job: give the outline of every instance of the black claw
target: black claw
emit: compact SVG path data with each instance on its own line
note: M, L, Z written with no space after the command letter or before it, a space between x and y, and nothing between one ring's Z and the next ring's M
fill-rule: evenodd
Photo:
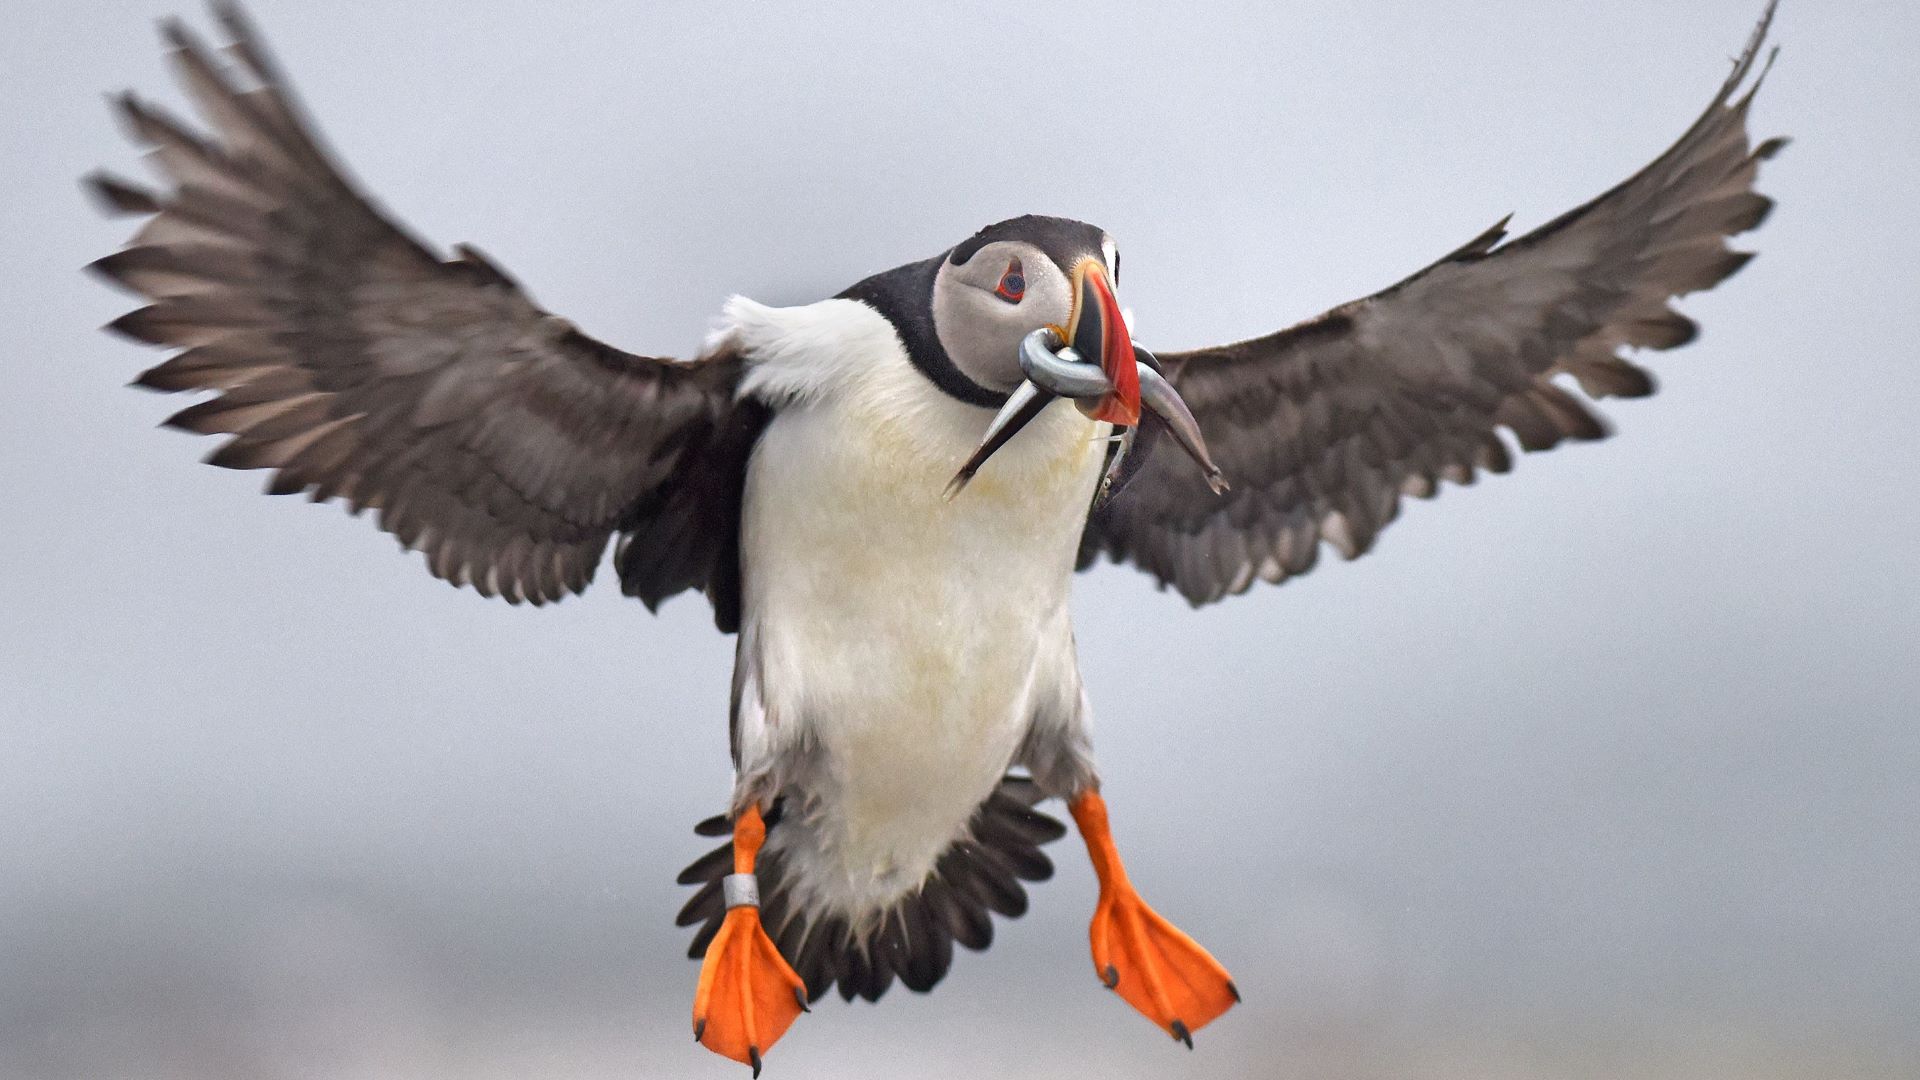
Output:
M1232 980L1228 980L1227 984L1227 988L1236 1003L1242 1002L1242 998L1236 984Z
M1119 976L1117 970L1113 965L1109 964L1106 968L1103 974L1103 982L1110 990L1118 986Z
M804 988L796 988L794 991L796 1002L802 1013L810 1013L811 1010L807 1000L806 992Z
M1191 1034L1181 1020L1175 1019L1169 1025L1173 1035L1176 1040L1184 1043L1187 1049L1193 1050L1193 1042Z
M701 1043L707 1020L703 1018L696 1021L694 1027L694 1036L696 1043Z
M748 1050L749 1060L752 1070L752 1077L757 1080L760 1074L762 1066L762 1062L760 1054L757 1047L750 1046Z

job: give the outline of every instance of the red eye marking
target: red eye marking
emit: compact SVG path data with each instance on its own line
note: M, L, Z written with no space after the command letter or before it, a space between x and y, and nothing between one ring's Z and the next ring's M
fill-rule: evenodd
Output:
M995 295L1010 303L1019 303L1024 295L1025 282L1021 264L1017 257L1010 261L995 290Z

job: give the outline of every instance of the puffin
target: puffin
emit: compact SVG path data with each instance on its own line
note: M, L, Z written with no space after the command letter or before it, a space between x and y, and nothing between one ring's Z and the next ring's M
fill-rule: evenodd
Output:
M1182 1044L1240 1000L1227 969L1142 899L1120 858L1094 757L1068 599L1077 571L1103 561L1132 564L1198 607L1310 571L1324 546L1351 560L1369 550L1404 501L1509 469L1516 455L1607 435L1594 401L1651 395L1655 382L1629 353L1677 348L1697 333L1672 301L1725 280L1752 257L1728 243L1769 215L1755 174L1785 141L1748 138L1772 4L1700 117L1666 151L1610 191L1517 238L1501 222L1385 290L1265 336L1213 347L1154 351L1132 339L1114 237L1066 217L1019 216L813 303L776 307L733 296L695 357L634 354L584 334L472 245L439 252L367 197L321 139L259 35L234 3L214 2L218 51L177 20L162 24L174 67L204 122L197 127L127 93L116 110L160 177L153 185L95 172L85 182L107 211L144 218L128 244L90 269L147 300L109 329L172 352L136 385L205 395L165 423L222 440L208 462L271 474L265 490L367 512L440 579L515 604L547 604L587 588L610 549L622 592L653 608L681 592L700 591L736 650L727 716L734 781L723 811L695 829L722 842L679 875L694 891L680 915L700 964L691 1017L696 1042L753 1068L808 1006L830 992L877 1001L894 983L927 992L951 969L956 946L981 951L1054 867L1043 847L1067 831L1041 804L1060 799L1083 841L1100 887L1088 937L1098 980Z

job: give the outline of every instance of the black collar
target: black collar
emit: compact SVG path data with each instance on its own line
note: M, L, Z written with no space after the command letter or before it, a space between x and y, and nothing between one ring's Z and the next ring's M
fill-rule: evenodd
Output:
M874 275L841 292L837 298L856 300L874 309L894 327L912 362L942 391L962 402L995 410L1005 402L1006 394L991 390L971 380L955 365L939 341L932 315L933 282L947 253Z

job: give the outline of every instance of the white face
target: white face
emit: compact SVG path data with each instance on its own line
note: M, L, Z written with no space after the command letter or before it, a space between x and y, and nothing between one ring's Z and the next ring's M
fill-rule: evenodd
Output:
M1043 252L1029 243L1007 240L982 245L962 266L943 261L934 283L932 309L935 332L942 347L959 371L978 385L998 392L1011 392L1024 378L1018 359L1018 345L1027 334L1048 324L1066 326L1072 310L1072 288L1068 276ZM1112 263L1111 241L1105 242L1102 254Z

